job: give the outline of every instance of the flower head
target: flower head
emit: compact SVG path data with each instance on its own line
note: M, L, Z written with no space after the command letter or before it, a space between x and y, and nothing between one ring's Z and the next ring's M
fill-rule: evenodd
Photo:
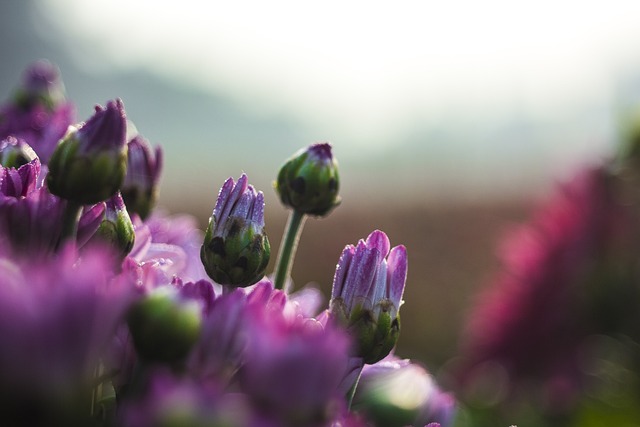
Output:
M78 128L72 128L59 143L49 162L49 173L47 177L47 184L51 192L62 198L82 204L93 204L107 199L116 193L123 181L126 171L127 154L126 147L126 119L122 100L109 101L106 107L96 106L95 114L85 123Z
M366 240L360 240L356 246L350 245L346 246L341 255L334 277L330 308L332 316L348 328L357 343L357 355L364 358L365 363L373 363L385 357L395 345L400 331L399 310L406 281L407 267L407 258L405 246L399 245L390 250L390 242L385 233L377 230L369 235Z
M634 303L628 304L630 288L620 293L630 283L619 275L627 273L620 263L624 258L610 255L611 244L617 228L625 223L619 207L615 205L610 186L612 178L604 167L584 170L557 193L550 203L542 207L532 221L508 234L502 250L504 269L482 295L472 313L463 342L464 362L459 374L464 385L474 382L480 384L485 372L502 372L503 387L512 393L530 387L537 388L549 409L540 405L541 410L556 409L570 401L583 383L579 360L584 360L583 345L588 335L605 332L629 311L637 314ZM563 384L562 398L550 398L557 384Z
M339 393L340 383L347 372L348 362L347 350L350 344L348 338L342 331L329 326L325 328L311 319L296 319L292 321L280 316L264 316L269 312L256 310L251 313L247 328L247 349L245 353L245 363L241 372L241 387L249 396L256 407L267 417L277 421L274 425L301 426L325 425L329 418L335 415L330 412L337 407L337 399L342 397Z
M135 234L133 224L130 218L119 191L105 202L104 216L92 240L102 242L111 246L123 257L130 252L134 244L135 238Z
M452 395L441 391L432 376L421 366L406 359L399 359L394 356L390 356L372 365L366 365L363 369L353 402L353 406L355 410L362 413L376 426L382 427L423 426L428 423L436 422L443 427L452 426L455 410L455 400Z
M154 151L147 140L140 136L137 136L127 143L128 151L128 161L127 172L124 181L120 190L123 198L128 210L132 213L137 213L143 220L148 217L157 200L158 192L158 184L162 167L162 150L158 146Z
M46 164L58 141L66 132L68 127L74 120L75 111L73 105L64 101L64 88L60 78L58 69L47 61L38 61L30 66L24 73L22 85L18 88L12 101L0 106L0 139L12 136L23 139L37 152L42 162Z
M338 165L331 151L332 146L328 143L315 143L293 155L282 167L279 172L275 187L283 204L303 213L318 216L325 216L341 202L338 194L339 186Z
M247 176L243 174L236 183L231 177L226 181L221 189L207 229L201 251L201 259L207 273L211 278L219 284L244 287L255 283L262 278L270 257L270 245L264 229L264 197L262 192L257 192L252 186L248 185Z
M177 289L170 286L163 286L153 290L139 301L134 304L127 316L127 321L133 342L138 355L145 361L173 364L182 362L197 341L201 330L202 310L198 301L191 298L181 296Z

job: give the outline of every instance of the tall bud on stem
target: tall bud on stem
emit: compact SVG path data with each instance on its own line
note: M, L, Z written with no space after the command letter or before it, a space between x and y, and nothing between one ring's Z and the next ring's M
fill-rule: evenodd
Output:
M218 198L207 228L203 244L201 248L201 257L205 270L210 277L219 284L237 287L245 287L253 284L262 279L270 257L270 245L264 229L264 194L255 190L248 182L247 176L243 174L236 183L231 177L224 184L219 193Z

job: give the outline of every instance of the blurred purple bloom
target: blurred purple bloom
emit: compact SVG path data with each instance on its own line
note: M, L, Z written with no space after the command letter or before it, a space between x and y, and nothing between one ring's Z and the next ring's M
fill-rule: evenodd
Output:
M38 61L26 70L23 77L23 84L17 91L14 100L0 107L0 140L12 135L23 139L36 151L42 162L46 164L57 143L65 134L68 128L75 120L75 110L72 104L64 101L64 91L57 68L45 61Z
M251 313L248 324L247 350L245 363L241 371L241 385L258 409L267 416L279 421L279 425L298 426L324 425L332 417L331 410L342 397L339 393L339 386L347 370L349 341L344 333L331 327L324 328L314 320L297 318L293 322L285 318L256 311Z
M16 260L0 257L0 358L0 393L3 403L0 410L0 418L6 421L23 415L11 412L32 404L31 411L57 410L57 405L67 406L87 416L85 399L94 385L94 377L97 364L131 300L131 289L128 283L111 280L111 255L95 250L85 252L81 258L71 246L63 249L54 259Z
M158 187L163 161L162 150L159 146L152 150L151 146L147 140L140 136L137 136L127 143L128 149L128 164L124 182L121 187L120 191L130 213L137 213L143 220L147 218L155 204L158 193Z
M455 400L451 394L442 392L431 375L421 366L406 359L399 359L394 356L390 356L372 365L364 365L353 402L353 408L360 412L377 426L383 427L402 426L412 426L421 427L428 423L436 422L445 427L452 426L456 405Z
M202 231L197 228L197 221L192 216L186 215L169 216L156 210L144 223L133 217L136 239L133 248L129 254L129 258L133 260L140 266L145 266L145 276L149 278L150 269L154 269L154 281L162 284L171 283L174 277L178 277L185 282L189 281L194 282L208 278L200 259L199 255L203 237Z
M179 378L165 371L156 371L152 375L148 385L148 390L142 399L124 404L120 414L122 427L177 426L194 427L217 426L240 427L260 427L252 419L251 408L247 403L245 397L239 394L225 393L214 383L210 381L197 381L187 378Z
M617 278L603 275L608 249L617 227L625 224L619 207L615 205L611 188L611 177L604 167L585 170L560 189L559 194L540 210L531 222L508 235L502 251L504 270L481 297L470 318L462 352L465 358L460 374L464 383L483 380L479 377L487 366L498 366L506 375L508 390L512 392L526 384L541 387L546 404L561 408L581 386L582 376L579 363L582 344L588 335L601 332L596 324L601 321L591 316L588 299L598 305L606 299L594 296L599 288L603 290L602 295L612 296ZM553 395L557 384L563 384L561 394ZM604 279L605 283L596 283L597 278Z

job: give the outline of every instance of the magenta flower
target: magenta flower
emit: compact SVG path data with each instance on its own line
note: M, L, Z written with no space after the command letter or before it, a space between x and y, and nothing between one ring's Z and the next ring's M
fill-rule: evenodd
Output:
M481 297L470 318L462 352L466 360L460 375L464 383L472 382L491 366L505 373L509 390L519 389L527 383L541 388L549 405L559 407L570 401L581 386L583 374L579 370L582 344L589 334L605 332L597 325L603 320L595 318L592 309L605 300L598 296L598 288L608 295L616 292L610 283L616 283L618 278L606 275L608 254L616 228L624 224L619 207L615 205L611 188L611 177L604 167L585 171L564 187L552 201L541 209L531 222L510 234L502 252L504 270Z
M383 232L376 230L369 235L366 240L360 240L356 246L350 245L345 247L338 263L334 277L330 310L333 317L340 323L346 326L358 345L357 355L363 358L365 363L373 363L385 357L395 345L400 331L399 311L406 280L407 268L407 257L405 247L401 245L390 249L390 241Z

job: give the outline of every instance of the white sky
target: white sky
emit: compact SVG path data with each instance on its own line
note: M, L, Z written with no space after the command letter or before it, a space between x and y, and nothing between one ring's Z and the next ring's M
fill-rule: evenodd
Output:
M319 129L331 122L357 143L390 141L424 121L437 122L440 116L454 112L482 116L499 114L516 106L532 116L544 119L578 105L610 103L614 75L640 59L640 1L617 2L559 1L334 1L310 2L290 0L260 1L60 0L39 0L41 13L70 42L80 65L93 72L146 68L170 78L183 79L196 86L227 97L258 114L285 114Z

